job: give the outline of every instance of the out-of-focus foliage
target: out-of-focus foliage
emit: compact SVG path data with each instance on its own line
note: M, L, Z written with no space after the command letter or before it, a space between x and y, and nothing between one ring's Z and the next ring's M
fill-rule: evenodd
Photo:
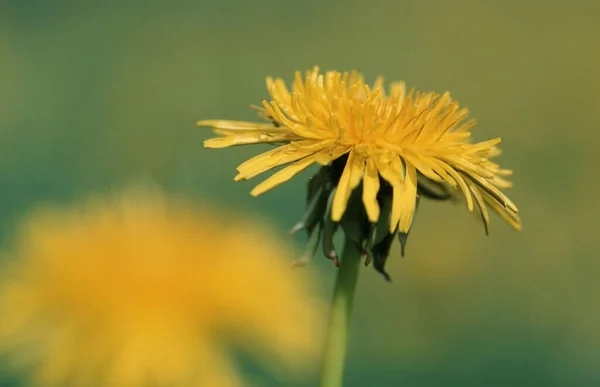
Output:
M319 65L324 70L360 69L371 82L380 73L389 81L401 79L422 90L450 91L480 122L473 132L475 140L502 136L501 165L514 170L515 187L507 192L521 210L524 230L517 234L495 218L488 238L463 209L428 202L421 205L404 261L397 250L388 261L394 284L386 284L369 268L361 272L346 385L419 386L599 385L600 317L597 306L600 243L596 236L600 207L594 200L600 184L592 173L600 161L600 51L596 50L600 4L594 0L554 1L371 1L311 0L300 2L242 1L94 2L6 0L0 6L0 236L6 243L17 218L39 202L69 202L89 192L102 191L148 177L167 189L263 213L283 227L291 226L303 209L304 189L301 177L257 199L247 195L253 183L233 183L236 165L261 149L244 148L214 151L201 148L209 133L194 127L195 120L222 117L249 120L256 114L247 107L267 97L263 77L270 75L291 79L293 71ZM315 262L332 281L335 269L324 260Z

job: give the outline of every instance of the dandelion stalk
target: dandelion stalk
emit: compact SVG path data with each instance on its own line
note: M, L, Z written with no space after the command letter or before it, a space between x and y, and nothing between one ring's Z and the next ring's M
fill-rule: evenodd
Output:
M345 361L346 356L350 321L352 310L355 290L360 262L360 253L348 237L346 241L336 281L331 307L320 380L320 387L338 387L342 386Z

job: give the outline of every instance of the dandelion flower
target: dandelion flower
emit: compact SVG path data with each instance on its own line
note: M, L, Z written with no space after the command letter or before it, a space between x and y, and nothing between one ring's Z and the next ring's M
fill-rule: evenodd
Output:
M34 386L96 386L141 387L180 386L235 387L243 385L230 356L235 349L245 351L276 371L305 372L318 351L316 333L320 327L318 301L311 296L307 280L301 273L291 270L285 258L290 251L274 239L258 224L240 219L238 215L227 220L211 211L200 211L178 202L169 202L159 194L135 193L102 201L96 200L68 211L48 210L36 213L27 219L2 274L0 292L0 352L18 366L30 371Z
M481 142L472 142L470 131L475 124L468 111L446 93L407 91L404 82L392 83L387 93L381 76L369 87L360 73L329 71L322 75L317 67L303 76L296 72L291 92L282 79L267 78L267 87L272 99L263 103L258 112L265 122L259 123L222 120L207 120L198 122L198 126L210 126L219 137L207 140L204 146L213 148L262 143L275 144L276 148L254 157L240 165L235 180L246 180L280 166L285 166L254 188L250 194L259 195L288 180L312 165L317 164L323 167L309 182L307 212L295 229L305 228L322 235L325 254L337 262L337 255L331 241L331 231L341 224L345 234L367 255L367 261L374 259L376 269L382 272L394 236L398 235L404 249L420 196L440 200L462 195L469 210L481 216L487 233L490 207L518 231L521 226L517 208L501 190L512 185L504 178L512 173L490 160L501 154L497 147L501 140L496 138Z

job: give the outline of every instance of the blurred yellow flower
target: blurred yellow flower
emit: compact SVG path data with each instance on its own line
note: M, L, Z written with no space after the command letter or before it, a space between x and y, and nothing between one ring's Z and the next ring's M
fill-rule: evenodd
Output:
M231 387L244 385L231 359L232 351L240 349L256 357L275 371L289 371L288 375L308 370L318 352L320 304L311 294L306 273L290 270L289 250L274 239L257 222L239 220L239 214L226 220L224 216L210 211L199 211L179 202L170 202L156 192L135 191L109 200L94 200L68 211L47 210L33 214L25 221L7 267L2 270L0 297L0 351L17 365L31 371L33 384L43 386L202 386Z

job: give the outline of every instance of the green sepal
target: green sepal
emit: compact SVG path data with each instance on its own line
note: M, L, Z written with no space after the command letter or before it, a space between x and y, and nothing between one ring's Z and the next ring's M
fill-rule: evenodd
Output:
M385 238L378 243L371 249L371 253L373 261L373 265L376 270L383 275L385 279L389 282L391 282L391 278L385 270L385 265L390 252L391 246L395 236L396 232L392 233L388 233Z
M321 187L326 186L332 187L331 174L331 167L327 166L324 166L319 169L317 173L310 177L307 186L307 205L317 193Z
M376 244L382 241L386 236L390 234L390 220L391 214L393 197L385 195L381 198L380 203L380 214L377 222L371 224L366 244L366 248L369 249L373 248Z
M313 229L309 236L306 247L302 256L298 259L292 262L292 266L297 267L301 267L307 265L311 261L319 247L319 243L321 238L322 227L318 227Z
M331 190L330 167L321 167L317 173L310 178L307 191L307 206L299 222L295 224L289 232L290 235L302 229L306 229L309 237L313 232L314 228L319 224L327 205L327 201Z
M398 237L401 247L401 256L404 257L405 255L405 250L407 242L408 236L409 235L408 232L400 232L398 233Z
M420 201L420 198L421 197L417 196L415 206L413 218L413 222L411 224L410 229L406 232L398 232L398 237L401 247L401 256L404 257L405 255L406 247L409 234L412 229L412 227L416 218L416 213L417 213Z
M333 260L337 267L339 265L339 258L336 251L334 246L333 239L338 227L339 223L332 220L331 213L332 205L335 194L337 188L333 188L330 193L327 203L326 210L324 213L322 220L322 249L325 256L329 259Z
M356 246L361 247L363 246L369 232L369 221L362 200L362 184L352 192L348 201L347 207L340 222L346 238L350 239Z
M421 174L419 174L418 179L417 190L418 194L423 196L429 199L438 200L448 200L453 198L453 194L452 190L447 183L437 182L424 176Z

